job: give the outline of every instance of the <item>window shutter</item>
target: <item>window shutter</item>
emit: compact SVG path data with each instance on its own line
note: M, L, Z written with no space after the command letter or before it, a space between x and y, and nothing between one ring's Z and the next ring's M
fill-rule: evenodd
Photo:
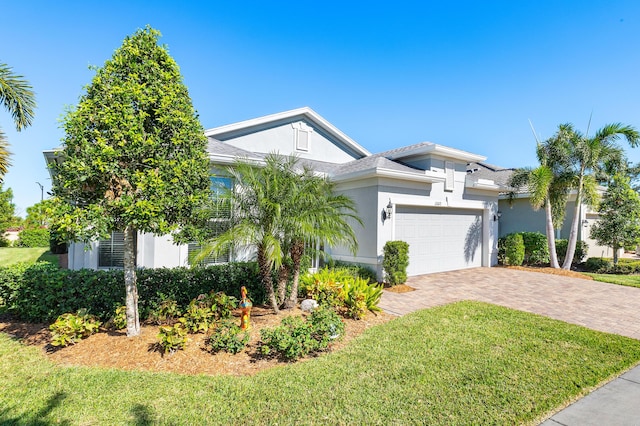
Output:
M124 267L124 232L112 232L111 238L99 241L98 246L98 268L120 268Z
M449 161L445 161L445 174L446 172L445 189L447 191L453 191L454 189L455 173L455 166L454 162Z

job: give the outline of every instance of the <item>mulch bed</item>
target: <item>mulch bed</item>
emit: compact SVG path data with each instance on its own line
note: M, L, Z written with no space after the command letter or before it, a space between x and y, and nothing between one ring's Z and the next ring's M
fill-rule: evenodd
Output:
M35 324L16 321L6 315L0 317L0 331L18 339L25 344L40 347L47 358L59 365L70 366L86 366L132 370L160 371L194 375L198 374L215 375L227 374L237 376L252 375L260 371L284 364L279 359L261 357L257 351L261 328L277 326L285 315L303 315L299 309L284 311L279 315L274 314L272 310L265 307L254 307L251 314L251 341L243 352L234 355L223 352L213 354L207 350L206 336L202 334L189 335L189 340L184 350L179 350L173 353L162 354L153 349L157 340L158 326L142 325L140 337L128 338L124 332L103 331L66 348L54 348L49 343L51 337L47 324ZM368 314L363 320L345 319L345 337L331 346L332 351L339 350L368 328L389 321L395 317L386 313ZM239 324L239 311L235 314Z
M589 276L576 271L570 270L558 269L549 267L523 266L500 266L510 269L522 270L526 271L543 273L568 277L584 279L589 280L593 280L593 278Z

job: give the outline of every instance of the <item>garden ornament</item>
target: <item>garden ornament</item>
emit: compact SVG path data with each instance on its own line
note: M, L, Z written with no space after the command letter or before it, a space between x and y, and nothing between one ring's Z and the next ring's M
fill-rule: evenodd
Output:
M247 330L250 326L250 313L252 306L252 302L247 297L247 291L245 286L241 286L241 298L239 306L241 309L241 317L240 328L243 330Z

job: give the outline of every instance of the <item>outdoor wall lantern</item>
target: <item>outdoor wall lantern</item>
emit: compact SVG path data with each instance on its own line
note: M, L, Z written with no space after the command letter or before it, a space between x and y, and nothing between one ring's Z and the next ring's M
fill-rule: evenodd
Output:
M589 223L587 219L584 219L582 222L583 227L587 227Z
M502 213L501 211L497 211L497 213L493 215L495 216L493 218L494 222L498 221L501 217Z
M391 219L393 211L393 206L390 199L389 198L389 202L383 212L384 216L384 219L387 220Z

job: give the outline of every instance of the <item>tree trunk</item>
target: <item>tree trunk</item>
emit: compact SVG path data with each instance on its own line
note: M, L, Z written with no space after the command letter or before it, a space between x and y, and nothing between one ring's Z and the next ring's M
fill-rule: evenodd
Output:
M285 302L286 294L286 289L289 276L289 268L283 263L280 268L278 272L277 296L277 301L280 306Z
M620 247L617 242L614 242L612 249L613 249L613 265L616 266L617 266L618 262L618 254Z
M293 309L297 305L298 299L298 290L300 271L300 267L302 258L304 254L304 241L298 241L293 244L291 251L291 257L293 265L292 267L293 271L293 280L292 284L291 293L284 305L285 309Z
M572 221L570 233L567 246L567 250L563 264L561 269L570 270L574 255L577 243L580 213L582 194L582 190L584 175L584 170L581 169L577 190L574 213Z
M130 337L138 336L140 333L140 326L138 310L138 296L136 280L136 269L135 258L136 244L135 240L136 234L136 230L129 226L124 229L124 276L126 291L126 309L127 331L127 336Z
M261 282L265 289L267 294L267 299L275 313L279 315L279 309L274 290L272 278L270 265L265 255L264 248L260 246L258 248L258 256L257 254L260 275L261 277Z
M552 210L550 201L548 197L545 203L546 221L546 230L550 260L550 266L553 268L558 269L560 268L559 263L557 257L555 241L555 236L554 232Z

